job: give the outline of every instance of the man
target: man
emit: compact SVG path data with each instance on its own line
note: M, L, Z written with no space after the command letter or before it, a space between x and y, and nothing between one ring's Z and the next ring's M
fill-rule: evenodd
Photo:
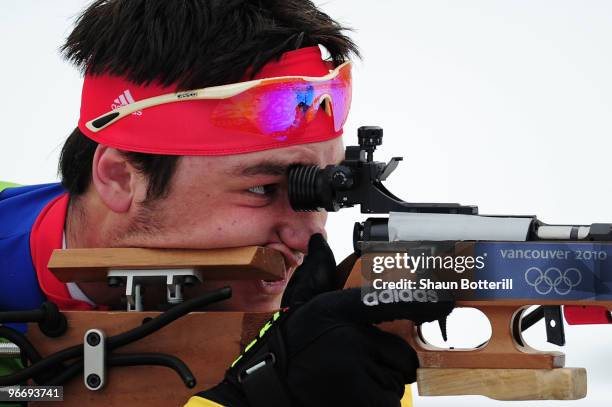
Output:
M338 354L354 348L354 364L336 364L329 374L343 377L356 394L343 399L351 405L369 405L379 399L386 405L398 405L405 384L413 381L417 362L413 350L397 337L381 333L372 323L404 316L424 321L449 312L448 306L426 313L385 310L370 316L353 294L319 297L337 286L307 282L319 274L327 282L336 265L323 239L326 213L295 213L287 199L286 168L294 163L325 165L339 162L343 158L342 129L350 102L350 64L344 63L358 51L341 26L306 0L249 1L169 0L98 0L84 11L62 49L66 57L85 72L79 124L63 146L60 162L62 183L27 187L9 187L0 192L0 262L0 310L36 308L45 297L67 310L119 306L120 292L99 284L61 284L46 267L52 249L94 247L214 248L256 245L277 249L285 258L285 278L279 282L258 281L206 283L204 290L230 284L234 295L218 307L223 309L265 311L278 309L288 280L307 254L311 260L301 268L302 282L284 302L297 310L268 330L285 336L282 345L263 336L258 343L276 352L298 346L295 333L308 325L324 339L300 344L304 359L292 354L286 356L286 376L258 387L268 397L268 385L286 389L284 400L310 405L327 405L333 398L315 391L303 396L299 393L330 381L326 375L312 375L332 359L327 353L333 346ZM259 406L258 395L230 377L226 382L190 402ZM317 321L319 308L344 310L324 321ZM343 329L328 333L329 323L342 320ZM368 347L389 349L384 355L373 357ZM160 293L147 292L145 299L155 304ZM319 45L330 53L329 61L322 60ZM238 367L254 359L248 352ZM349 322L354 311L364 317ZM358 394L368 388L369 398Z
M133 100L153 95L200 88L269 76L305 75L318 76L328 73L328 65L321 61L316 47L319 43L329 50L334 61L341 62L356 50L339 25L308 2L270 2L265 6L252 2L173 1L96 1L84 12L63 48L67 58L86 71L80 122L63 147L60 165L62 185L35 189L42 202L67 191L71 198L58 204L66 207L65 247L154 247L209 248L253 245L270 246L284 254L288 277L300 262L312 233L322 233L326 215L322 213L297 214L291 210L285 197L284 170L287 165L298 162L323 165L340 161L343 153L341 132L329 127L329 117L319 111L316 119L294 138L279 143L272 137L233 131L251 143L238 149L227 145L233 129L218 126L216 140L206 140L208 123L192 121L183 145L174 142L178 133L186 133L185 122L194 118L172 112L179 106L166 105L135 113L99 133L93 133L85 127L87 121ZM236 308L247 297L250 310L268 310L278 307L286 281L279 283L257 283L233 284L234 302L224 306ZM142 153L144 147L120 148L121 131L142 143L149 142L154 128L163 143L176 146L175 155L161 154L168 146L149 147L160 154ZM96 304L116 305L116 298L108 298L107 287L82 286L84 294ZM63 290L54 291L43 282L35 260L44 295L68 298ZM206 101L183 102L179 109L183 112L206 105ZM2 194L5 198L26 191L9 189ZM171 135L161 132L159 120L163 120ZM207 147L194 147L191 137ZM301 47L276 62L284 53ZM105 137L106 143L98 144L94 140ZM120 128L137 123L139 128Z

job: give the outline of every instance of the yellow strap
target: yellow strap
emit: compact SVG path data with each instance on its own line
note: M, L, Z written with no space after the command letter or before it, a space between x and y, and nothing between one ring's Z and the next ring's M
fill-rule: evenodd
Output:
M201 397L197 396L192 396L184 407L225 407L217 403ZM406 385L404 395L401 401L401 407L413 407L412 398L412 393L410 385Z
M0 192L5 189L7 188L16 187L20 185L14 183L2 181L0 181Z
M225 407L222 405L217 403L201 397L197 396L193 396L188 400L187 404L184 405L184 407Z
M401 407L411 407L413 406L412 397L411 385L406 385L404 395L401 401Z

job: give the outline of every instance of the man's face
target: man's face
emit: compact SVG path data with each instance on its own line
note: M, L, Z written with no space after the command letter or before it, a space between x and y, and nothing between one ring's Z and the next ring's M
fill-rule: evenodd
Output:
M181 157L168 196L153 203L151 208L140 208L139 215L134 217L128 233L118 235L114 244L122 246L205 249L256 245L270 247L282 253L286 263L286 278L279 282L268 282L257 280L205 283L204 288L209 289L231 284L233 292L232 298L222 304L222 308L255 311L277 309L288 279L307 252L309 237L315 233L323 233L327 215L325 212L294 212L288 201L286 169L289 165L297 163L324 166L340 162L344 155L341 137L332 140L252 153L217 157Z

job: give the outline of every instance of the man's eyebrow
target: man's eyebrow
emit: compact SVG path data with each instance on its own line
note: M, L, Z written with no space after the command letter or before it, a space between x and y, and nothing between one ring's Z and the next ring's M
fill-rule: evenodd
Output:
M264 175L273 176L278 176L285 175L289 166L293 164L284 162L274 161L264 161L250 165L243 165L245 164L238 165L230 169L229 172L231 175L238 176L251 177Z

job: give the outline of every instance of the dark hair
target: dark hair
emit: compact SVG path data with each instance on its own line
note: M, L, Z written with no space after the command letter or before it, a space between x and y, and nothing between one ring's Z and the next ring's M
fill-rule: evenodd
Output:
M140 85L158 81L167 86L176 85L176 91L225 84L240 81L248 71L253 75L268 62L293 49L321 44L328 50L331 58L338 65L352 54L359 55L355 44L343 33L346 29L320 10L309 0L97 0L86 9L76 21L76 26L61 49L64 57L83 70L93 74L108 73L125 77L129 80ZM91 177L91 163L97 144L83 135L77 127L68 138L62 150L59 167L63 184L73 196L81 194L88 188ZM179 157L136 153L126 153L127 157L149 179L147 201L166 195Z
M59 168L62 178L62 184L74 197L83 194L87 189L90 183L93 157L98 144L84 135L77 127L68 138L62 149L59 162ZM145 202L151 202L166 195L169 191L169 184L176 167L179 156L148 154L133 152L123 152L132 165L139 171L146 176L148 181L146 198Z

